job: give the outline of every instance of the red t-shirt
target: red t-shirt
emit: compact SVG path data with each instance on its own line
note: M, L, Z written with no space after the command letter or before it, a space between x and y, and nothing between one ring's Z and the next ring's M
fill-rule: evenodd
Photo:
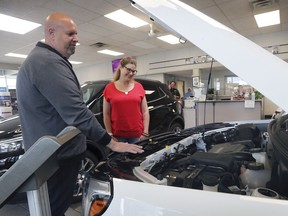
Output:
M111 111L110 116L111 120L111 124L113 136L117 137L126 138L135 138L140 137L143 132L143 117L141 109L141 102L145 95L145 91L142 85L138 82L134 82L134 87L131 91L127 92L122 92L116 89L114 82L110 82L105 88L103 93L106 100L110 103Z

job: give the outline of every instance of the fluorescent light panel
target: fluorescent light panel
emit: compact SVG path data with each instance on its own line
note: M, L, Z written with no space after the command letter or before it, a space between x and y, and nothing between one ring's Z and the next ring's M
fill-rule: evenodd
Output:
M130 14L123 10L119 9L119 10L113 12L105 15L104 16L115 21L125 25L131 28L137 28L146 25L148 25L148 23Z
M116 56L122 55L125 53L122 53L110 50L106 49L102 50L96 52L109 55Z
M8 53L4 55L6 56L13 57L22 58L26 58L27 56L28 55L14 53Z
M173 35L170 34L168 35L157 37L157 38L163 41L173 45L181 43L179 42L179 38L178 38Z
M36 23L21 19L6 15L2 14L0 14L0 30L14 33L21 34L25 34L30 31L42 25L41 24Z
M45 39L44 38L40 40L41 42L45 43ZM76 46L79 46L81 44L78 42L77 41Z
M272 11L255 15L254 16L256 21L259 28L273 25L280 24L280 14L279 10L274 10L276 11Z
M6 56L20 58L26 58L27 56L28 55L13 53L8 53L4 55ZM84 62L72 61L68 61L72 64L81 64Z
M73 64L77 65L78 64L82 64L84 62L72 61L69 60L70 63Z

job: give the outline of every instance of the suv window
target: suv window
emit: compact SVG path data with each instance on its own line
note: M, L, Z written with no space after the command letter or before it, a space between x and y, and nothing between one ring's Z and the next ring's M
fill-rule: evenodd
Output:
M144 85L144 83L142 84L144 89L145 89L145 92L146 96L145 94L148 103L156 100L160 100L158 99L166 96L165 95L163 91L159 91L159 88L157 86L148 84L145 83Z
M83 99L85 103L90 103L100 91L102 91L106 85L106 83L86 83L81 86L83 94Z

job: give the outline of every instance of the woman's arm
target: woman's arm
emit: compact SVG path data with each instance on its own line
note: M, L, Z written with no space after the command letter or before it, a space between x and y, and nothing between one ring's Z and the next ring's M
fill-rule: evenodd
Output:
M112 134L111 121L111 117L110 112L111 114L111 108L110 104L105 98L104 96L103 99L103 116L105 128L108 134L109 132L110 136Z
M144 129L143 133L148 134L149 134L149 128L150 118L147 102L145 95L141 103L141 108L143 119L143 123Z

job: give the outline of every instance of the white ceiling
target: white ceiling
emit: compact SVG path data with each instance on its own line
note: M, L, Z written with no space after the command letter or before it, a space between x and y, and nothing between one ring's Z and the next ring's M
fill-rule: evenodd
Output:
M76 54L71 56L70 60L83 62L84 63L73 67L77 68L87 66L97 63L110 61L120 57L113 57L96 52L105 48L125 53L125 55L133 56L137 56L185 47L194 46L189 41L185 44L174 45L170 45L155 38L148 38L149 26L132 29L108 19L102 16L120 8L130 13L151 23L152 22L147 16L131 6L129 0L0 0L0 13L13 16L42 24L47 16L53 12L62 12L71 16L78 26L79 41L81 45L77 47ZM256 35L288 30L288 0L279 0L281 24L260 29L257 26L253 16L252 10L249 4L249 0L183 0L183 1L241 34L247 37ZM38 41L44 38L43 33L43 26L42 26L24 35L21 35L0 31L0 63L15 64L20 65L24 59L6 57L5 54L11 52L23 54L28 54ZM164 34L168 32L164 30L159 26L155 25L160 34ZM107 44L100 48L92 45L98 42ZM263 2L276 0L257 0Z

